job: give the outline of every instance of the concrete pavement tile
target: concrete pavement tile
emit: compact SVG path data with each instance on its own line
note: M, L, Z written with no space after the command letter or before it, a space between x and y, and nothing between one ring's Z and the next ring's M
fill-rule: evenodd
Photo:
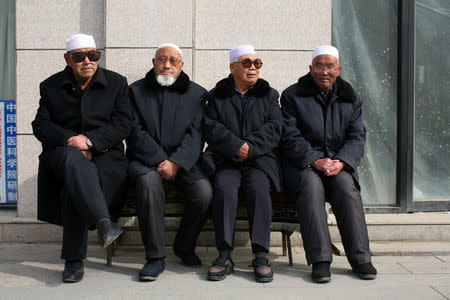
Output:
M324 289L320 294L324 294L329 297L328 299L367 299L396 299L421 300L425 299L430 300L443 300L444 298L431 287L401 287L403 288L394 287L379 289L378 287L364 288L352 288L348 287Z
M53 264L28 261L21 261L23 262L1 263L0 268L0 287L2 288L14 287L35 286L55 282L61 282L61 272L63 268L62 264Z
M450 285L433 285L432 287L439 293L444 297L447 297L445 298L450 299Z
M428 263L416 262L411 262L409 263L400 263L400 264L412 273L415 274L450 274L450 264L441 262L432 262Z
M8 243L0 243L0 261L14 261L28 259L26 260L38 259L42 261L55 262L61 262L60 257L61 246L54 244L44 244L46 243L35 245L37 244L19 243Z
M437 285L435 286L441 285L445 286L449 284L450 280L450 275L446 274L408 274L410 275L402 274L384 274L386 275L381 274L376 280L380 287L396 285L401 286L405 285L416 286L430 286Z
M442 261L448 263L450 263L450 256L442 256L439 255L435 257Z
M371 251L373 255L446 255L450 254L450 241L392 241L384 242L380 241L376 241L371 243Z
M386 256L372 256L372 261L374 264L383 263L400 263L415 262L432 263L436 263L441 262L443 261L434 256L420 256L416 255L410 256L390 256L384 255Z
M1 298L46 299L78 299L83 298L94 299L153 298L186 299L275 299L433 299L442 299L449 298L449 289L450 275L447 269L438 269L437 265L450 265L434 257L376 257L373 262L379 271L377 280L367 281L358 279L351 271L345 257L333 256L332 275L332 282L321 285L313 283L310 278L310 268L303 259L299 264L294 258L294 266L288 266L287 257L279 256L280 249L274 248L270 256L274 272L274 282L263 284L255 282L252 269L248 267L251 260L251 248L237 248L234 254L236 258L236 272L220 282L212 282L205 280L210 263L205 257L216 258L215 248L199 248L198 253L204 262L200 269L191 268L181 265L178 258L173 255L171 248L167 248L167 266L156 282L139 282L138 273L144 262L145 253L142 246L133 247L127 246L119 247L111 268L105 266L105 250L96 245L89 245L87 258L85 262L85 276L82 282L70 285L61 283L61 272L63 268L63 261L59 259L60 244L14 244L0 243L0 278ZM423 271L423 265L433 264L437 269L428 270L438 273L427 273ZM420 273L410 273L404 269L396 270L397 266L402 268L403 264Z
M450 241L382 241L372 241L370 244L370 248L372 256L387 255L445 255L450 253ZM336 254L341 255L345 255L343 244L340 242L333 242L332 244Z
M380 262L372 261L374 266L377 270L378 274L410 274L410 272L400 264L394 261L390 262ZM335 259L331 265L331 269L332 273L346 273L351 272L351 267L346 259L345 261Z

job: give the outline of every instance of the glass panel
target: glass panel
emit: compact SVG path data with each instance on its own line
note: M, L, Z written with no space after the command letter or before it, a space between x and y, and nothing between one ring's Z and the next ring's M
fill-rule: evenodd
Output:
M450 72L450 61L448 49L450 48L450 0L416 0L416 63L415 74L416 78L415 85L415 137L414 160L414 173L413 180L414 186L413 195L414 199L450 199L450 193Z
M15 1L11 0L0 1L0 99L8 100L15 99Z
M15 0L7 0L5 1L0 1L0 208L7 208L15 207L17 200L17 170L16 147L16 116L15 93Z
M398 5L397 1L385 0L362 1L356 0L340 0L333 1L332 12L332 43L340 50L341 77L350 82L363 101L363 117L367 132L367 138L365 154L359 172L361 183L363 201L365 205L396 205L396 161L397 143L396 138L397 124L397 43Z

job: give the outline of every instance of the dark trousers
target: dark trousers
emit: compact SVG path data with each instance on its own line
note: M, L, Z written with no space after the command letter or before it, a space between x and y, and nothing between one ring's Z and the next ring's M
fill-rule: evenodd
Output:
M47 164L53 175L60 180L62 187L61 195L62 203L63 237L61 258L66 260L83 259L86 257L88 233L88 228L94 226L101 218L109 218L109 214L107 205L100 184L98 169L94 162L85 158L79 150L73 147L60 147L48 153L47 160Z
M212 212L215 229L216 246L220 250L224 243L233 248L234 244L236 215L236 211L238 206L238 191L242 187L247 205L249 225L249 231L251 243L262 247L268 251L270 247L270 232L272 212L270 192L270 181L267 175L262 171L253 167L245 167L237 168L230 166L222 166L216 172L214 180L214 194L212 204Z
M155 171L151 171L136 178L136 192L137 212L142 238L146 253L146 260L165 257L165 224L164 220L165 196L162 177ZM189 254L194 252L198 236L204 223L208 216L210 203L212 196L212 189L209 180L205 179L201 179L189 184L176 180L175 184L180 186L183 190L185 197L184 217L182 218L181 223L174 242L174 247L184 253Z
M365 220L360 192L356 187L352 176L347 172L343 170L336 176L327 177L312 169L308 169L303 182L301 192L297 198L297 206L300 218L300 227L308 264L324 261L332 262L332 257L331 240L327 220L327 216L324 208L326 200L330 203L335 216L348 261L352 267L360 264L370 262L371 260L368 235Z

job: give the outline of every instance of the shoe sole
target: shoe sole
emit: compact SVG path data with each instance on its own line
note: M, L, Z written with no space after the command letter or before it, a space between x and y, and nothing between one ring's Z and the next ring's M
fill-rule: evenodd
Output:
M273 281L273 277L255 277L255 280L258 282L263 283L267 283Z
M207 279L211 281L221 281L225 279L226 277L234 272L234 267L229 268L231 269L226 269L225 275L211 275L209 274L207 275Z
M371 280L376 279L377 275L375 274L361 274L355 273L357 276L358 277L361 279L366 280Z
M113 235L108 238L102 246L102 248L106 248L114 242L123 232L123 231L120 227Z
M150 276L139 276L139 280L142 281L156 281L158 277Z
M316 283L327 283L331 281L331 277L321 277L319 278L312 278L312 281Z
M79 282L83 279L76 280L72 279L63 279L63 282L66 283L74 283Z
M82 280L84 276L84 274L80 277L82 278L77 279L65 278L62 279L64 283L74 283L82 281Z

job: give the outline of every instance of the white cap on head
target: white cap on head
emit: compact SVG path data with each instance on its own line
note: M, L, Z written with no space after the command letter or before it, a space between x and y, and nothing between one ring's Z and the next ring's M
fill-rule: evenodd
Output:
M84 48L96 48L96 47L95 41L92 35L80 34L75 34L68 38L66 41L67 52L77 49Z
M182 52L180 48L175 44L171 43L165 43L161 44L157 49L156 52L160 49L166 47L171 47L178 51L180 55L182 58Z
M323 45L318 47L313 51L312 58L313 61L315 57L322 55L330 55L336 57L339 62L339 54L338 49L333 46L329 45Z
M230 50L230 62L243 55L256 53L254 47L251 45L240 45Z

